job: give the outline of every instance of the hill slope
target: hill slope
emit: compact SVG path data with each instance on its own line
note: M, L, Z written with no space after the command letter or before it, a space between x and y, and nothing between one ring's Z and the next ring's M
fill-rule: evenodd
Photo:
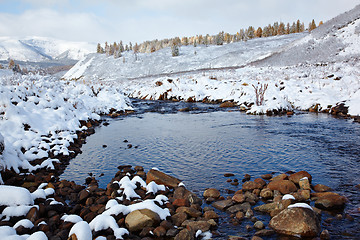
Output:
M282 66L295 65L301 63L322 63L344 61L360 57L360 5L358 5L353 9L338 16L326 22L314 30L309 35L290 44L276 52L267 58L256 62L254 65L259 66Z
M153 53L139 53L136 61L132 52L125 52L121 58L115 59L111 56L107 56L104 54L90 54L75 65L64 77L66 79L76 79L81 77L86 80L122 80L150 76L167 75L176 73L221 68L235 67L243 66L255 60L264 58L280 47L285 45L308 34L295 34L265 38L259 38L243 42L232 43L219 46L208 46L200 45L196 47L190 46L182 46L180 49L180 56L176 57L172 57L170 48L165 48Z
M96 44L94 44L83 42L72 42L61 40L49 38L39 37L31 37L20 39L9 37L0 37L0 60L5 60L12 59L20 61L29 62L42 62L52 60L78 60L82 58L87 54L95 52L96 48Z

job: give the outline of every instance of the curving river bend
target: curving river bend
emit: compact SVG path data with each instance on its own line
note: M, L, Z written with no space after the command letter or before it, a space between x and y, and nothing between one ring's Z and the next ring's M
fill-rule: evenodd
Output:
M226 189L236 190L241 189L227 183L223 173L233 173L240 181L246 173L256 178L262 174L306 170L313 176L313 184L321 183L330 186L337 192L351 200L344 211L355 217L354 221L345 220L322 223L324 229L328 229L335 239L352 239L360 234L360 218L358 210L360 203L360 192L355 186L360 183L360 125L349 120L337 119L325 114L317 114L303 113L288 117L251 116L237 111L229 112L211 105L194 103L144 102L135 100L134 104L138 114L116 119L109 119L110 125L97 128L95 134L87 138L87 142L82 148L83 153L72 160L61 177L82 184L90 172L98 176L102 173L106 174L99 178L100 187L105 187L118 170L117 166L122 165L143 166L146 171L154 167L181 179L189 189L201 195L206 188L214 187L222 191L222 195L227 196ZM229 225L227 218L223 213L221 227L219 227L219 238L229 235L246 235L243 227ZM192 108L192 112L177 112L182 107ZM322 219L330 218L334 216L323 214ZM266 221L267 216L256 216ZM127 144L133 145L130 149Z

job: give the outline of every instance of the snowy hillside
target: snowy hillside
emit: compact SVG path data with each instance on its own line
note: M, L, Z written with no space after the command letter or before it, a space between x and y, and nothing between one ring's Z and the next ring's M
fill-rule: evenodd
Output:
M5 60L12 59L20 61L38 62L61 59L78 60L82 58L87 54L95 52L96 48L96 44L87 43L85 42L72 42L61 40L49 38L39 37L31 37L20 39L9 37L0 37L0 60Z
M344 61L351 59L360 57L360 4L353 9L338 16L326 22L314 30L307 36L292 43L281 49L271 56L263 60L256 63L257 66L276 66L295 65L299 63L322 63Z
M112 56L108 57L104 54L92 54L83 59L74 66L64 77L66 79L75 79L82 78L86 80L123 80L151 75L152 76L197 70L202 69L207 69L242 66L255 60L264 58L280 47L306 35L302 33L266 38L260 38L247 41L228 44L221 46L210 46L198 45L197 47L189 46L182 46L180 49L180 56L176 57L172 57L170 48L165 48L153 53L138 53L137 60L135 60L135 55L131 52L125 52L121 58L115 59Z

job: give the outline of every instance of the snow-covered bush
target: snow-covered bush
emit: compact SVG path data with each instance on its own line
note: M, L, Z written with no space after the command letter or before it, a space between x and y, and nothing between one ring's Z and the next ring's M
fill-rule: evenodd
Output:
M109 113L111 108L119 110L131 109L129 100L122 92L119 88L100 85L96 84L91 87L79 82L69 81L71 82L63 81L50 77L35 75L22 76L17 74L1 78L2 83L0 87L0 133L3 135L5 148L0 159L0 164L3 168L12 169L17 172L22 168L31 171L41 168L54 168L53 162L58 161L50 159L45 161L40 165L33 166L31 163L34 159L47 158L50 151L55 155L70 155L68 148L77 136L76 131L84 130L87 127L80 127L80 120L99 119L101 114L105 114ZM11 81L7 80L11 77Z

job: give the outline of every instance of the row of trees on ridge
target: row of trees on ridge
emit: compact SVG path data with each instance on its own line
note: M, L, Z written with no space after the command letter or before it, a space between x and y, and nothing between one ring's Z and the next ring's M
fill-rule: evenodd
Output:
M313 19L308 28L306 29L304 23L299 20L290 24L291 23L276 22L272 25L270 24L262 28L260 26L256 29L252 26L250 26L246 29L240 29L240 31L235 34L230 34L223 31L215 35L198 35L190 37L183 37L181 38L177 37L169 39L146 41L140 44L136 43L134 46L131 42L124 45L122 41L118 43L109 44L106 42L103 48L99 42L97 45L97 53L104 54L108 56L114 56L114 58L118 58L122 56L121 52L128 51L133 51L137 59L137 53L151 53L167 47L171 47L173 56L179 56L179 46L185 46L192 45L195 47L198 45L222 45L225 43L230 43L234 42L245 41L256 38L260 38L304 32L305 30L311 31L318 27ZM321 20L319 26L324 23Z

